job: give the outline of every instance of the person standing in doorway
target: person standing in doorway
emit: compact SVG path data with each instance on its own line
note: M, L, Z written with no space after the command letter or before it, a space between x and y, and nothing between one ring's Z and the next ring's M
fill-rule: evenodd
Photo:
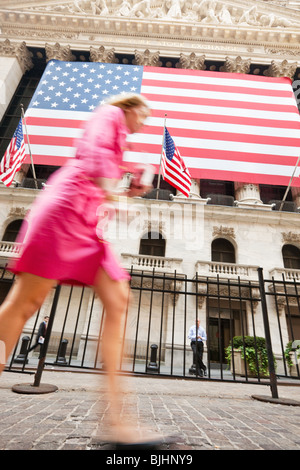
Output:
M191 347L193 351L195 360L196 370L196 375L199 375L201 377L206 376L206 367L202 359L203 357L204 343L207 339L206 333L204 329L200 324L199 318L196 322L196 324L191 326L189 332L188 337L191 341Z

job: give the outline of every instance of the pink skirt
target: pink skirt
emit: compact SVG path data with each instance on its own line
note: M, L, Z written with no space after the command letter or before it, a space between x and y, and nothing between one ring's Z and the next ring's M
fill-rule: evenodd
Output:
M75 284L93 286L99 268L103 268L111 279L118 281L131 279L129 275L120 265L108 242L103 239L101 233L97 227L98 221L97 214L101 213L101 205L104 201L102 190L85 176L81 169L71 165L67 165L57 171L47 182L48 187L41 192L30 211L27 223L23 223L17 241L23 241L21 256L9 265L9 269L16 274L24 272L55 280L62 284Z

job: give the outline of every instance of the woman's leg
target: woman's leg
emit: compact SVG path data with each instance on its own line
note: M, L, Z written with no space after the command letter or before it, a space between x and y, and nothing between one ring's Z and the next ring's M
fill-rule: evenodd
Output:
M0 307L0 333L1 351L5 351L5 358L0 357L0 372L2 371L9 355L15 346L26 322L41 306L52 287L56 286L56 281L43 278L27 273L21 273L17 278L4 301Z
M121 328L123 317L128 305L130 292L128 281L113 281L104 270L100 270L95 287L95 291L102 301L105 311L105 319L102 337L102 355L108 379L108 389L110 405L110 415L112 427L112 439L120 442L140 445L153 448L162 441L163 437L156 432L145 429L139 426L137 416L130 416L128 423L121 414L122 403L117 370L121 356Z
M114 426L120 424L120 412L121 406L119 385L116 371L120 362L121 354L121 326L128 303L129 295L129 286L128 281L115 281L111 279L105 271L101 269L98 274L94 288L102 303L105 311L105 317L102 338L102 356L108 380L108 388L110 404L111 419Z

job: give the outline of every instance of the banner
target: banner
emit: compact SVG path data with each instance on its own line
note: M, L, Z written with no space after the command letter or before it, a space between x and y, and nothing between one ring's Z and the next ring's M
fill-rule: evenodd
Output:
M280 185L288 185L300 152L300 118L290 78L274 78L250 75L113 64L99 63L50 61L47 66L27 111L26 119L34 163L49 165L63 165L67 158L74 155L76 140L81 134L83 126L96 106L111 95L126 92L142 93L150 102L152 113L141 132L129 137L130 150L124 154L129 167L135 163L145 162L156 166L158 172L161 150L164 117L167 113L167 126L193 178L223 180ZM292 184L300 186L299 170Z

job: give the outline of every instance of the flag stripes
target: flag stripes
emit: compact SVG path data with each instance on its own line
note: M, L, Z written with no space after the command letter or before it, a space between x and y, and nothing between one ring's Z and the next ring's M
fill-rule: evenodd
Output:
M180 154L178 149L175 144L166 127L164 129L164 140L161 166L162 164L162 171L163 179L169 183L183 193L187 197L189 196L191 185L191 180L189 172Z

